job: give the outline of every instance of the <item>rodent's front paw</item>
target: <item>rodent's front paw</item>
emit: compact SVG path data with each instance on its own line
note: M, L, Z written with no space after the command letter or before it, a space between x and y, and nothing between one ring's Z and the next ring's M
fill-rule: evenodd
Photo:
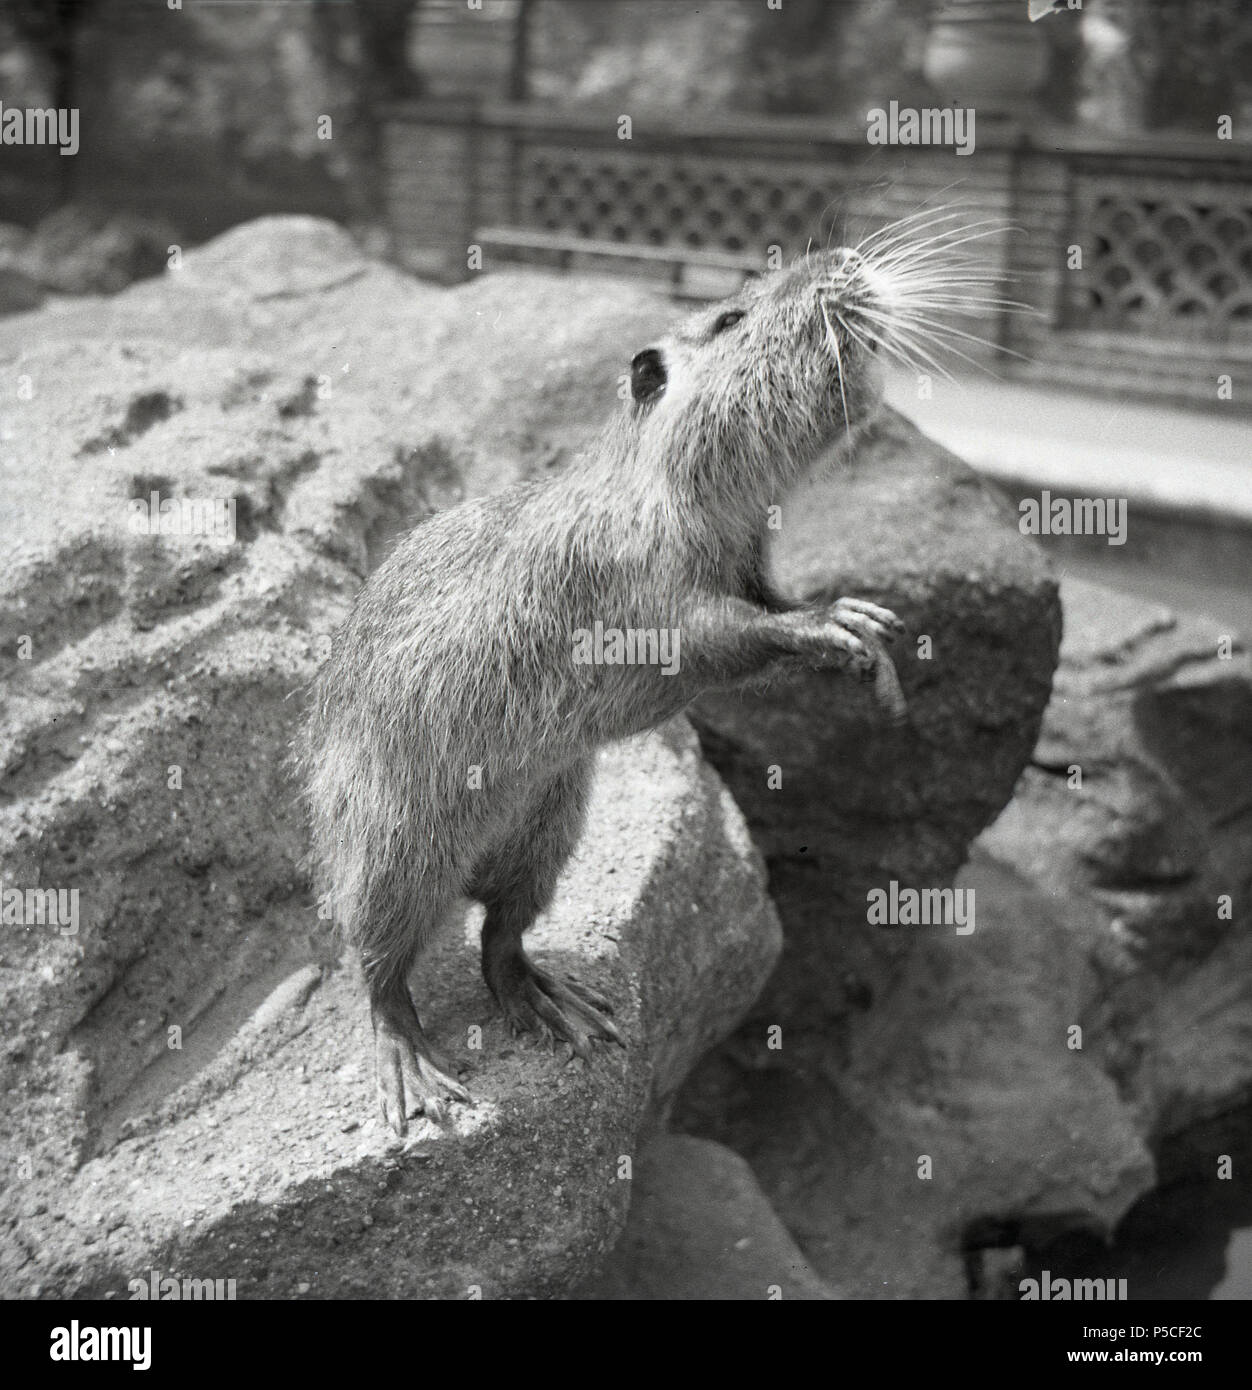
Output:
M850 667L866 680L873 679L881 658L885 659L882 645L893 641L904 627L897 617L887 609L860 599L841 598L812 615L817 625L823 666Z
M901 723L906 716L907 707L896 671L884 645L891 642L905 630L902 622L889 610L864 600L841 597L823 613L822 629L836 664L850 665L863 681L873 681L876 702L891 723Z
M864 600L848 597L840 597L829 607L828 612L833 622L847 629L889 643L904 632L904 624L891 610Z

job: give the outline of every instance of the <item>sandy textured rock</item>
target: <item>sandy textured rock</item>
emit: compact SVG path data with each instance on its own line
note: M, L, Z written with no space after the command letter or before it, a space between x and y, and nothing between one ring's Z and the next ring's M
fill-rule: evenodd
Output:
M280 218L236 231L157 282L5 322L0 350L5 385L29 378L31 392L5 391L5 534L18 538L0 566L0 638L6 697L0 720L0 871L6 885L79 891L77 932L5 926L0 967L5 1082L4 1147L30 1176L7 1187L0 1284L8 1294L118 1291L151 1269L236 1279L241 1297L331 1294L548 1296L585 1277L619 1230L627 1199L615 1171L699 1055L732 1027L766 976L779 945L757 858L736 810L682 725L607 754L587 837L535 951L598 982L615 1000L632 1045L583 1072L506 1040L477 970L472 928L444 941L415 987L434 1033L469 1066L477 1107L457 1110L452 1130L419 1126L410 1152L393 1154L375 1123L362 991L324 939L297 863L305 840L282 758L321 644L398 529L461 496L558 461L615 399L619 333L666 310L638 293L520 278L446 294L363 260L350 238L325 223ZM131 533L129 501L153 494L234 503L236 539Z
M537 958L593 981L613 997L631 1048L601 1053L591 1070L509 1037L477 972L477 915L438 944L423 967L418 988L429 1029L468 1065L474 1107L456 1107L448 1129L417 1121L402 1152L372 1115L372 1053L357 972L296 960L266 977L272 993L241 1018L236 997L195 1018L141 996L133 978L118 981L134 1010L158 1007L168 1022L187 1017L183 1051L151 1066L107 1112L91 1115L105 1131L89 1157L36 1151L34 1179L9 1189L15 1221L0 1248L5 1295L125 1292L128 1282L151 1271L236 1280L238 1297L471 1297L551 1296L592 1273L624 1220L630 1187L617 1179L619 1156L635 1151L638 1133L702 1052L730 1028L771 964L778 945L772 912L751 869L751 851L735 808L700 760L690 733L678 726L668 735L622 744L605 759L590 814L589 831L551 913L532 935ZM69 1097L51 1095L40 1112L46 1124L74 1124ZM127 1063L128 1035L97 1040L106 1062ZM483 1030L480 1051L464 1045L473 1028ZM218 949L235 949L223 929Z
M725 1146L688 1136L662 1135L642 1152L632 1180L633 1197L626 1228L602 1272L578 1294L587 1300L829 1300L835 1296L810 1267L762 1193L749 1165Z

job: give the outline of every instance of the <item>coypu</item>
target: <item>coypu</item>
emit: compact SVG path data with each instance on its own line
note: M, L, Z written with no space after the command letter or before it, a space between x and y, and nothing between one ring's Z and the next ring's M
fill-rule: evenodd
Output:
M785 600L766 583L762 552L767 513L831 449L872 420L882 396L877 348L887 342L894 282L866 255L844 249L810 253L793 267L750 281L732 299L697 312L630 363L631 394L587 453L556 478L525 481L443 511L412 529L365 584L317 680L302 745L315 860L323 866L339 923L361 955L373 1019L379 1099L385 1121L405 1133L408 1098L438 1122L449 1098L469 1098L424 1034L407 985L412 966L454 902L468 896L486 906L481 942L482 974L513 1030L532 1029L588 1058L592 1039L621 1042L608 1001L581 984L560 982L537 968L523 951L523 934L550 901L557 878L579 836L595 750L604 743L660 724L709 687L740 683L800 666L847 668L870 680L887 716L903 718L903 695L883 645L903 628L889 610L851 597L815 607ZM615 661L597 661L591 635L611 646Z

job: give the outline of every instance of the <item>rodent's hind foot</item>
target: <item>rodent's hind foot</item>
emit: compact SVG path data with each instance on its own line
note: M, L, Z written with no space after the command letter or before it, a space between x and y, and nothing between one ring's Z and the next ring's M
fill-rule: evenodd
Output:
M495 984L496 997L514 1034L524 1031L536 1033L542 1040L567 1044L574 1055L590 1063L594 1039L625 1046L625 1041L608 1016L612 1011L611 1004L603 995L574 980L562 983L536 967L524 955Z
M377 1093L382 1118L400 1138L406 1135L409 1103L413 1104L432 1122L440 1124L447 1118L448 1100L471 1101L470 1094L452 1073L452 1066L436 1051L427 1038L405 989L403 1001L397 996L373 1007Z

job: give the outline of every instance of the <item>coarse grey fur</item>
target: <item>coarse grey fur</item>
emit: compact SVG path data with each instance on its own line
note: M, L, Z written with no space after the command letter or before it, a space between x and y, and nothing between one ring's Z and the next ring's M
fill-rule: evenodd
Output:
M898 718L903 702L882 643L900 626L888 611L851 598L818 610L787 604L770 591L761 568L766 517L824 453L873 417L882 394L878 366L865 342L830 327L873 291L873 277L850 252L825 252L750 284L730 301L695 313L633 364L635 391L584 456L557 478L524 482L442 512L413 529L365 584L319 676L301 747L315 857L346 938L360 950L374 1018L380 1100L387 1120L403 1134L409 1097L437 1120L448 1097L468 1098L425 1039L408 991L409 972L452 906L465 895L484 903L483 972L510 1025L556 1035L587 1056L592 1037L619 1041L607 1001L579 984L557 982L534 967L522 949L522 934L545 908L581 829L593 754L601 744L659 724L708 688L768 675L791 665L848 666L874 679L886 712ZM680 666L575 663L573 634L598 622L608 629L669 629L680 633Z

